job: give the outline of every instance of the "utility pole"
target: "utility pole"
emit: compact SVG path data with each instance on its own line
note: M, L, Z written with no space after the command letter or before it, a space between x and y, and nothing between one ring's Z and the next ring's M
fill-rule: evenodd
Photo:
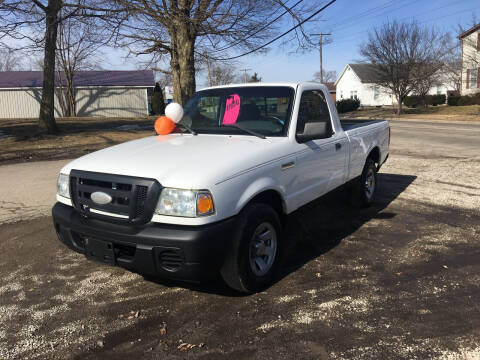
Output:
M240 70L244 72L244 83L247 83L247 71L252 70L248 68L244 68L246 69L242 69Z
M210 88L212 85L213 87L211 75L210 63L206 50L204 52L204 58L205 56L208 72L208 80Z
M310 34L313 36L319 36L319 43L320 61L320 82L323 83L323 58L322 54L323 42L323 36L329 36L332 34L330 33L319 33L317 34Z

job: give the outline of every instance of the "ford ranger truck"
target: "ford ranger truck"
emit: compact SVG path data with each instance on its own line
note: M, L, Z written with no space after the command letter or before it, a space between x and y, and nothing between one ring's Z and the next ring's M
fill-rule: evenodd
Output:
M390 129L387 121L340 121L335 106L326 87L318 83L256 83L205 88L199 91L185 104L183 116L172 134L152 136L124 143L85 155L67 164L58 175L56 202L52 210L55 229L61 242L90 259L126 268L149 277L199 281L220 273L227 285L236 290L249 293L261 290L270 284L279 265L280 255L287 245L284 230L289 215L304 205L345 184L354 203L367 206L374 201L377 188L377 172L389 155Z

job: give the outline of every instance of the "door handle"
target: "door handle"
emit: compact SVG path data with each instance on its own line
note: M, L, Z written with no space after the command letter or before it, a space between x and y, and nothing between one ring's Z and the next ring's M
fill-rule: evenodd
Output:
M340 150L342 146L342 144L340 143L336 143L335 145L335 149L338 150Z
M281 165L281 170L286 170L290 168L293 168L295 165L295 163L296 162L292 161Z

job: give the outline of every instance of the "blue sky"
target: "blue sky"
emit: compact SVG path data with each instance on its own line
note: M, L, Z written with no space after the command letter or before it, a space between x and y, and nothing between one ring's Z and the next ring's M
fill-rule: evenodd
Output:
M372 27L377 26L388 20L399 20L406 21L415 19L423 25L434 26L442 32L450 32L456 37L458 24L469 24L474 13L480 20L480 0L370 0L366 1L348 0L337 0L330 8L326 9L321 18L325 20L319 23L315 32L332 33L332 42L323 48L323 61L325 70L336 70L339 75L347 63L354 62L360 58L358 50L360 43L367 39L368 32ZM304 81L312 79L313 73L319 70L319 51L314 51L301 55L283 55L280 51L273 49L266 55L250 56L242 61L243 67L255 69L265 81Z
M354 62L360 58L358 50L361 43L367 39L368 31L388 20L394 20L407 21L415 19L422 25L435 26L439 31L452 33L453 37L457 36L458 24L470 24L474 15L480 23L480 11L479 0L370 0L366 1L350 0L337 0L334 4L324 11L319 18L325 20L308 29L314 32L332 33L330 44L324 45L323 52L324 69L337 71L338 76L348 62ZM241 58L237 64L237 68L251 68L251 73L256 72L261 76L263 81L307 81L312 79L315 72L319 70L319 54L318 49L302 54L287 55L278 45L272 44L271 49L267 54L251 55ZM134 67L132 60L125 63L115 60L112 64L114 68L121 69ZM200 88L205 84L205 76L201 74L196 78Z

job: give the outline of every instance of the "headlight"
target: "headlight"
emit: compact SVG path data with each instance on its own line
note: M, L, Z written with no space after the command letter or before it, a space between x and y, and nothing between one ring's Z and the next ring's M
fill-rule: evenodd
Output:
M214 214L214 207L212 195L207 191L186 190L169 188L164 188L161 193L156 209L155 213L161 215L179 216L188 217L204 216Z
M57 194L61 196L66 198L70 198L69 185L69 175L64 174L60 173L57 180Z

